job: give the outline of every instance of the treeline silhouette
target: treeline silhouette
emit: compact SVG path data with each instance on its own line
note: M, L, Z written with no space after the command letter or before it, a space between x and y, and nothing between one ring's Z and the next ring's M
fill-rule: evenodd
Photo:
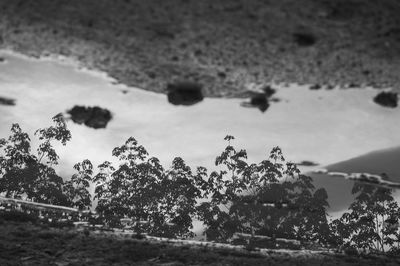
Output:
M234 136L226 136L227 146L215 160L216 170L209 173L203 166L192 170L181 157L174 158L169 168L164 168L158 159L150 156L144 147L131 136L122 146L114 148L112 154L120 162L116 165L106 161L99 165L96 172L89 159L74 165L76 172L67 182L52 168L58 163L59 158L52 144L57 141L65 145L72 138L62 114L53 117L54 125L47 128L36 130L35 135L39 140L38 148L33 152L29 135L21 130L18 124L12 124L11 135L6 139L0 139L0 193L8 197L77 208L82 211L91 209L93 200L98 201L91 222L111 227L128 226L139 233L172 238L193 238L193 220L199 220L205 225L204 234L207 240L226 243L250 244L243 236L264 239L269 247L276 247L277 239L291 239L304 245L351 249L358 252L398 252L400 243L399 208L389 189L356 183L353 188L355 200L341 218L328 222L328 195L324 188L315 189L311 177L302 174L294 163L286 161L279 147L273 148L265 160L258 163L248 163L246 150L236 150L232 144ZM88 191L92 184L95 188L94 196Z

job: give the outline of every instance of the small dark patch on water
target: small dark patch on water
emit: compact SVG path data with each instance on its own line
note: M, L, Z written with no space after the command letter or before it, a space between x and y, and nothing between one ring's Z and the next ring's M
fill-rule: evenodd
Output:
M266 97L268 98L272 96L272 95L276 93L276 90L271 87L272 86L267 85L267 86L263 88L263 90L265 94Z
M398 94L393 92L381 92L373 98L374 102L382 106L387 107L393 108L397 107L398 103Z
M15 105L15 100L13 99L2 97L0 95L0 105L4 105L13 106Z
M281 99L279 98L273 98L269 99L269 102L275 102L276 103L281 102Z
M197 103L203 100L202 87L203 86L199 84L194 82L180 82L176 83L172 83L168 84L167 89L168 95L167 93L168 100L171 104L176 105L192 105Z
M269 107L269 103L267 97L264 93L259 93L261 94L255 94L255 95L251 97L250 102L251 105L259 108L260 111L265 112Z
M72 109L67 111L71 116L71 118L75 123L80 124L84 124L89 127L97 129L100 128L105 128L110 120L112 119L112 116L110 111L106 109L98 107L99 106L92 107L78 106L74 106Z
M259 109L260 111L265 112L269 107L270 97L277 91L270 86L268 85L261 90L264 92L248 92L250 93L250 97L249 102L243 102L241 105L244 107L255 107ZM275 98L270 100L274 102L279 102L279 99Z
M319 164L312 161L309 161L306 160L302 161L298 163L296 163L296 165L301 166L318 166Z

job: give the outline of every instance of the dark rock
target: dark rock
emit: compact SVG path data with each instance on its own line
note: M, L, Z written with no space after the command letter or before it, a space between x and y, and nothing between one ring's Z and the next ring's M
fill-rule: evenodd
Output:
M1 57L0 58L0 63L4 63L6 61L5 58Z
M15 101L16 100L7 98L1 97L0 98L0 105L4 105L13 106L15 105Z
M348 88L360 88L360 85L356 83L350 83L348 86Z
M202 50L198 49L194 51L194 55L197 57L201 56L203 54Z
M362 74L367 76L371 74L371 71L369 70L364 70L363 69Z
M294 40L297 45L305 47L307 46L311 46L315 44L316 42L316 38L314 35L307 33L294 33L293 36Z
M263 112L265 112L269 107L269 103L266 94L262 93L258 93L251 97L250 102L251 105L257 107Z
M71 119L76 123L80 124L84 124L89 127L97 129L100 128L105 128L112 117L111 112L106 109L101 108L96 106L95 107L75 106L72 109L67 111L71 116Z
M319 84L315 84L311 86L308 88L311 90L317 90L321 89L321 85Z
M380 93L373 98L374 102L385 107L395 108L398 104L398 94L393 92L382 92Z
M203 100L202 87L200 84L192 82L179 82L181 83L176 83L168 84L167 88L168 94L168 100L171 104L178 105L192 105L197 103Z
M218 78L219 76L221 79L225 79L227 77L226 73L221 71L222 72L218 72L217 76L218 74Z

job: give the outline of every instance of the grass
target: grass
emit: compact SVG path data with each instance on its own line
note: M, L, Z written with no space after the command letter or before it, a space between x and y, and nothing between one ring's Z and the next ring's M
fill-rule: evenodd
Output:
M286 253L273 252L263 255L248 251L239 251L220 248L202 247L185 245L181 246L132 238L123 238L111 235L102 235L95 233L85 234L83 230L68 227L60 228L28 222L13 221L8 214L7 220L0 216L0 240L0 265L114 265L238 265L374 265L398 265L400 259L394 258L377 258L327 254L312 255L308 254L294 256Z

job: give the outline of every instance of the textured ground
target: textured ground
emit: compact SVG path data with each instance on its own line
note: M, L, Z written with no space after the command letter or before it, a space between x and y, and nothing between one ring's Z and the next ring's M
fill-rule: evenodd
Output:
M155 243L129 238L108 237L89 234L70 229L58 229L26 223L3 221L0 224L0 265L4 266L13 265L55 265L59 266L70 265L326 265L398 265L400 259L385 257L366 257L325 254L311 255L306 253L302 254L296 254L271 252L267 255L259 255L248 252L240 252L221 248L217 249L203 247L175 246L165 243Z
M203 85L206 96L240 96L245 90L261 84L276 82L291 82L345 86L371 85L378 87L392 86L398 91L400 82L400 4L397 0L282 0L278 1L256 0L172 0L168 1L148 0L84 0L16 0L0 2L0 48L10 48L36 56L50 53L61 54L77 59L88 67L106 71L122 83L158 92L164 92L167 83L174 81L196 81Z

